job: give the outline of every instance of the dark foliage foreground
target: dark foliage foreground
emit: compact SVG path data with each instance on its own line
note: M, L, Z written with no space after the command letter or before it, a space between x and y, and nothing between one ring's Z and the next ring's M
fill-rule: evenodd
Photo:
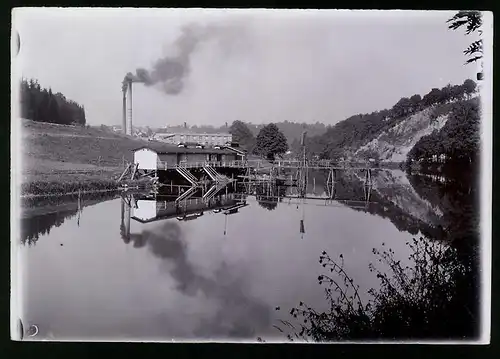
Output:
M454 247L420 238L407 243L411 250L411 267L402 265L395 257L392 249L381 251L373 249L379 263L387 265L390 270L386 273L377 268L373 263L369 265L370 272L374 272L380 282L380 288L368 290L368 300L362 301L359 287L344 269L343 255L337 260L332 258L324 251L318 260L328 272L318 277L318 281L324 288L326 298L330 308L325 312L319 312L302 302L290 311L291 320L280 320L280 325L274 326L280 331L286 334L290 340L313 341L420 339L429 339L462 338L470 334L475 320L474 299L470 297L472 279L471 270L468 265L458 260L457 251Z

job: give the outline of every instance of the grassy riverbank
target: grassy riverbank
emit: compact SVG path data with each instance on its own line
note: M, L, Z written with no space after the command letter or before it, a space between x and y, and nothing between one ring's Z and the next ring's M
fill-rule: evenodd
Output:
M143 145L144 141L134 138L93 128L57 125L46 123L39 123L27 120L22 120L21 130L21 143L22 165L20 194L24 197L28 196L59 195L82 192L97 192L118 190L117 180L123 170L124 162L132 160L132 150ZM146 180L132 182L127 185L145 185Z
M68 175L61 175L48 180L33 179L29 181L21 183L20 195L23 197L32 197L52 195L85 194L85 193L104 192L117 191L121 185L125 184L131 187L149 188L150 180L146 178L132 181L128 180L122 180L119 184L116 180L116 176L112 177L105 177L82 175L66 176Z
M95 180L77 179L71 182L53 181L48 182L44 181L33 181L21 184L21 196L56 195L69 194L81 192L89 192L106 191L117 190L118 188L116 181L104 179L99 180Z

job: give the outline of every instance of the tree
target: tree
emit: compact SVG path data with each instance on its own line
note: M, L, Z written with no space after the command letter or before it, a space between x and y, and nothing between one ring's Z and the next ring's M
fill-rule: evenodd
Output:
M439 99L439 103L443 104L447 103L451 100L452 96L452 88L450 84L447 85L441 89Z
M35 121L55 123L68 125L76 122L84 125L86 121L84 108L74 101L68 100L60 93L53 94L51 89L42 89L38 82L32 79L28 80L24 79L21 82L21 117Z
M463 86L459 85L455 85L451 87L451 100L462 100L464 97L464 90Z
M476 84L473 80L469 79L466 79L463 84L463 91L469 100L471 96L476 90L477 85Z
M59 107L56 100L50 91L49 92L49 96L48 117L48 122L61 124L61 119L59 113Z
M81 125L85 125L86 121L86 117L85 108L83 105L80 108L80 113L79 124Z
M482 25L482 17L480 11L460 11L447 21L449 24L448 28L454 30L466 25L466 36L474 32L479 29ZM471 57L465 63L468 64L480 60L483 56L483 43L481 39L472 43L464 52L465 55ZM480 36L482 32L479 30Z
M260 155L265 157L270 160L274 160L275 156L284 154L288 149L287 139L284 135L278 128L275 124L271 123L262 128L259 133L256 139L256 146L254 152Z
M412 106L412 103L409 98L405 97L403 98L402 98L393 106L392 111L394 117L401 117L405 116L410 113L410 110Z
M420 110L421 106L422 99L420 95L418 94L414 94L416 95L411 96L409 100L410 100L412 111L416 111Z
M41 92L41 100L36 110L36 121L43 122L50 122L50 119L48 115L49 101L50 103L48 93L45 89Z
M422 137L408 153L408 159L428 159L434 155L445 154L450 160L455 162L470 163L474 162L477 158L480 151L480 122L479 103L477 99L473 99L462 103L461 102L454 104L446 124L439 130L435 130L430 134Z
M229 131L232 135L233 141L238 143L241 146L248 150L254 145L255 139L253 134L244 122L237 120L231 124Z
M435 104L440 100L441 96L441 91L437 88L433 88L430 92L423 97L422 101L425 106L429 107Z

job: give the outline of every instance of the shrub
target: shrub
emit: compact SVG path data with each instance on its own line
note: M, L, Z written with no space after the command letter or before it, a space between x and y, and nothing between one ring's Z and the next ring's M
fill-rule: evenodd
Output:
M35 181L21 184L21 195L51 195L55 194L59 195L82 191L89 191L112 190L117 189L117 183L113 180L95 180L87 181L84 180L80 181L65 182L51 181L47 182L43 181Z
M387 339L432 339L451 336L462 337L461 327L451 328L449 323L461 316L465 321L475 322L473 317L467 317L467 307L463 301L464 296L459 293L460 284L467 279L468 268L458 260L456 250L439 242L431 242L421 237L406 244L412 249L409 259L414 262L412 267L402 265L400 261L395 259L392 249L386 251L372 250L379 262L384 263L390 268L389 274L380 271L373 264L369 265L370 272L374 272L381 283L379 291L372 288L368 292L369 298L364 304L359 292L359 288L344 269L344 260L341 254L339 264L324 251L318 260L330 273L318 276L318 282L324 286L325 294L330 309L325 312L319 312L301 302L289 312L296 324L285 320L280 320L280 326L274 326L282 332L291 331L286 336L291 340L297 339L319 341Z

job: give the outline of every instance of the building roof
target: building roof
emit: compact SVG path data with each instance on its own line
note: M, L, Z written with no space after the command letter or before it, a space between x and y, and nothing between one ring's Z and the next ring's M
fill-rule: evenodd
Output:
M229 146L223 146L227 149L237 153L241 155L246 155L247 153L247 151L242 149Z
M157 141L150 141L149 143L142 146L134 149L133 152L137 151L141 149L148 149L154 151L159 154L195 153L226 154L234 154L234 151L229 150L224 148L218 149L213 148L209 147L201 148L189 148L179 147L172 145L167 144Z
M163 132L156 132L155 135L163 135L161 136L169 135L173 135L171 136L178 135L192 135L213 136L232 136L232 134L228 132L198 132L191 130L183 130L183 131Z
M148 149L157 152L157 153L173 151L175 152L178 150L177 146L171 144L167 144L163 142L157 141L149 141L143 145L132 150L134 152L143 149Z

